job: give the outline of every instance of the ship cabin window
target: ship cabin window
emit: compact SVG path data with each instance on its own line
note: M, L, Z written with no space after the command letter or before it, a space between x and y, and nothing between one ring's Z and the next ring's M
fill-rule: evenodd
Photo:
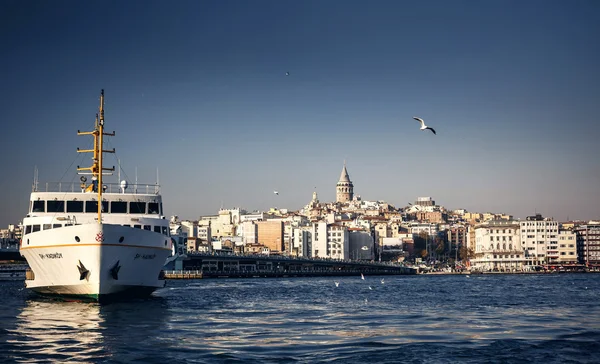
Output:
M73 226L73 223L65 223L64 227L65 225L65 227L68 226Z
M160 205L160 209L159 214L162 215L163 215L163 206L161 202Z
M129 204L129 208L130 214L145 214L146 207L146 203L144 202L130 202Z
M141 225L137 225L137 224L133 226L135 228L140 229L143 227Z
M25 234L28 234L32 232L32 227L31 225L27 225L25 228Z
M151 231L151 226L149 225L144 225L143 228L145 230Z
M162 230L162 234L168 236L169 236L168 233L167 228L166 226L162 226L161 228Z
M159 233L161 233L161 227L159 226L154 226L154 232Z
M85 201L85 212L88 213L94 213L98 211L98 205L97 201ZM102 201L102 211L104 212L108 212L108 201Z
M111 208L110 212L113 213L127 213L127 202L123 201L111 201Z
M59 228L63 226L60 224L53 224L52 227L55 228Z
M36 200L38 201L33 201L32 210L32 212L45 212L45 201L43 200Z
M83 201L77 201L73 200L71 201L67 201L67 212L76 213L83 213L84 211L84 206Z
M40 231L40 225L38 224L34 225L32 227L32 232L36 232Z
M50 213L61 212L65 212L65 205L64 201L52 200L47 200L46 212Z
M52 225L50 224L43 224L43 230L48 230L52 229Z
M148 202L148 214L159 214L159 204L154 202L150 202L149 204Z

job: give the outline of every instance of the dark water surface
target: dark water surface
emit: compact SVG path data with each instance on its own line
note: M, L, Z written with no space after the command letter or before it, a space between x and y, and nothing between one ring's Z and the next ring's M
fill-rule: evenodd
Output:
M600 363L600 274L553 274L546 275L400 276L387 276L383 285L380 277L368 276L364 281L357 277L322 278L237 279L169 281L166 288L156 292L151 299L102 305L41 299L22 288L24 282L0 282L0 362L203 363L284 363L288 362L383 363Z

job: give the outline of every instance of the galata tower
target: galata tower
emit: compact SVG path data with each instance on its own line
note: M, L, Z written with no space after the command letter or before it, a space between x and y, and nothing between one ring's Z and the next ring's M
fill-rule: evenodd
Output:
M346 167L345 161L344 164L339 181L337 182L336 189L336 202L350 202L353 198L353 185L349 177Z

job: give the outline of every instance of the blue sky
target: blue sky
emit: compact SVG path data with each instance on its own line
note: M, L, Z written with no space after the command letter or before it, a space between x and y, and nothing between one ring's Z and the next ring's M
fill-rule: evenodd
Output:
M0 118L3 128L0 138L1 195L0 226L19 222L26 212L35 165L41 182L77 180L75 165L89 165L89 155L76 154L76 147L86 147L90 139L76 136L76 131L92 129L100 89L106 89L106 128L118 132L108 146L115 147L127 179L154 184L158 167L166 213L189 219L217 212L221 206L263 210L273 206L295 210L307 204L315 187L322 201L332 201L344 159L357 194L368 200L381 199L400 207L420 196L431 196L446 208L509 213L521 218L536 211L559 220L600 218L600 67L600 4L596 1L331 1L86 1L0 1L0 39L4 47L0 61ZM438 134L421 131L413 116L421 116ZM117 164L110 155L107 164Z

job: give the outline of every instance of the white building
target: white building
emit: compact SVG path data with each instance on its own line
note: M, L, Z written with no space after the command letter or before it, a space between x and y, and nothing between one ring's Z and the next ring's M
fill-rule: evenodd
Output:
M417 236L423 232L429 235L429 237L435 237L437 234L439 230L438 229L438 225L433 223L411 223L409 227L409 231L414 235L412 236Z
M520 221L521 248L525 253L526 265L531 266L540 266L548 263L548 250L550 246L554 247L558 246L558 231L559 227L558 222L550 219L543 218L541 214L537 214L534 216L528 216L525 221ZM556 250L553 250L553 257Z
M522 271L525 260L524 253L520 245L519 222L502 220L491 220L474 227L475 233L475 242L474 246L469 241L469 247L474 249L475 258L470 260L473 269L485 271Z
M316 257L338 259L349 259L349 243L348 230L346 227L336 224L328 224L324 222L313 223L312 240L311 253L312 257Z
M292 256L303 257L309 257L311 250L311 242L312 233L311 228L307 227L297 227L293 229L293 240L290 253Z
M244 244L257 244L258 229L258 225L255 224L254 221L244 221L239 224L237 230L238 236L241 236Z

